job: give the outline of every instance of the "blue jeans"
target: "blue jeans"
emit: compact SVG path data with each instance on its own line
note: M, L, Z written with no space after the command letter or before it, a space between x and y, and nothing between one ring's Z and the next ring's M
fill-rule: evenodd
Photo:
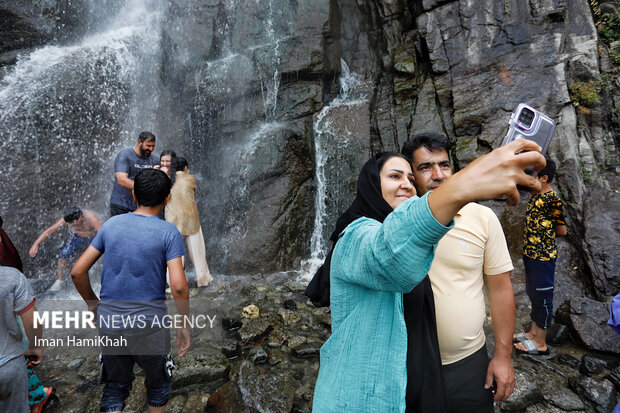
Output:
M532 259L526 256L522 257L525 269L526 291L532 305L531 318L539 327L548 330L551 325L553 314L553 305L554 277L556 260L542 261Z

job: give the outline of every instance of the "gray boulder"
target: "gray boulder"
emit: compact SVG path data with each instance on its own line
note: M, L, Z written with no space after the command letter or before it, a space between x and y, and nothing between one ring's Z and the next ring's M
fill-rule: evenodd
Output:
M580 342L584 344L588 349L613 353L620 354L620 341L617 334L606 324L610 316L609 309L609 302L601 302L586 298L574 298L566 302L556 313L556 319L570 327L572 336Z

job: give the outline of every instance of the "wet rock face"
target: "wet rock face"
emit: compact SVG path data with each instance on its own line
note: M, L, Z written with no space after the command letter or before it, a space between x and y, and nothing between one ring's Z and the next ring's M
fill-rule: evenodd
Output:
M191 160L206 183L198 198L199 206L210 211L203 215L207 232L215 235L210 237L213 265L216 271L246 274L255 271L284 270L299 266L300 260L308 252L313 220L314 171L310 136L314 114L323 107L324 76L340 67L339 60L334 60L325 45L324 36L329 34L330 3L326 1L304 1L294 2L272 0L264 2L243 2L240 8L223 2L193 1L189 6L184 2L172 2L167 12L167 24L163 29L165 82L173 93L178 94L189 117L187 127L193 131L186 141ZM232 186L222 188L221 181L231 182Z
M511 111L522 101L535 106L558 120L558 132L549 152L560 164L557 183L568 205L570 256L584 256L585 273L592 276L596 295L607 295L615 286L613 245L602 245L601 239L618 239L617 229L602 224L618 218L613 192L603 205L590 198L583 176L606 183L606 173L615 173L612 159L616 151L610 125L601 114L605 107L593 107L591 116L576 115L569 96L569 85L574 81L600 80L595 31L588 2L498 2L426 1L416 8L404 1L326 2L271 2L248 3L235 11L217 2L194 1L192 7L171 6L168 25L164 30L167 81L173 90L182 90L193 136L185 142L198 150L196 162L209 166L217 163L208 150L253 139L240 132L263 122L294 122L297 135L306 137L306 154L293 162L305 175L304 184L297 183L298 191L274 191L290 185L282 160L276 158L272 168L259 161L281 146L278 132L263 135L272 145L250 147L249 154L238 158L247 168L240 176L201 166L203 174L211 179L247 179L245 198L225 197L214 207L207 194L200 202L215 217L207 223L213 233L230 235L215 240L210 252L223 270L235 273L287 269L299 262L268 247L283 236L294 253L308 254L309 243L297 241L311 232L302 222L312 220L316 189L312 140L318 138L314 122L318 113L339 93L334 80L340 69L340 58L370 83L367 114L363 106L354 112L360 117L332 116L341 136L355 129L355 139L341 140L338 148L328 149L335 160L347 153L361 154L357 158L341 160L341 165L328 171L354 177L371 151L399 149L406 138L415 131L433 130L445 133L456 143L455 162L460 168L500 143ZM328 184L329 212L336 216L351 198L355 185L346 184L339 195L336 182ZM261 258L246 261L215 245L233 243ZM503 219L507 222L519 220L521 212L508 209ZM249 225L250 214L260 236L238 229ZM584 213L591 202L602 213ZM516 252L521 247L519 238L509 246ZM267 213L275 204L284 214ZM209 195L219 188L206 188Z
M208 258L215 272L242 274L296 269L309 254L316 215L317 192L322 190L317 166L322 154L325 162L325 216L321 239L327 240L334 220L353 198L358 171L372 152L399 149L411 133L429 130L445 133L456 145L451 157L458 168L500 144L511 111L522 101L535 106L557 120L557 131L548 153L560 165L555 183L566 203L570 269L576 267L589 292L600 298L618 290L617 227L607 223L618 221L617 175L618 115L620 108L613 63L606 46L599 45L588 1L440 1L326 0L235 2L203 0L166 1L157 41L160 50L147 58L154 68L144 79L158 80L146 87L158 92L144 97L117 78L124 71L96 55L86 59L94 68L77 65L73 74L89 73L89 79L67 77L41 93L41 104L34 107L35 117L15 130L21 136L33 136L32 129L48 131L42 139L63 137L80 147L86 136L95 136L114 151L127 139L124 115L147 101L158 101L160 118L141 120L162 130L164 140L189 158L190 168L199 178L198 202L206 236ZM43 44L68 42L85 31L96 32L98 22L123 5L123 0L77 2L66 0L33 2L0 0L2 17L0 61L9 70L17 54ZM84 147L70 154L76 165L89 165L87 184L103 194L88 200L96 205L106 203L112 154L104 151L94 162ZM574 107L568 87L576 82L604 82L598 103ZM321 112L343 96L341 58L361 80L352 88L358 102ZM522 209L497 207L505 226L514 227L522 217ZM11 233L23 225L32 233L23 216L8 216ZM507 233L513 256L519 255L520 237ZM33 190L19 188L24 204L34 205ZM50 114L42 109L55 106L47 94L67 100ZM84 84L103 85L115 91L108 97L95 86L82 91ZM564 266L558 268L559 277L577 278L575 272ZM40 170L51 170L51 160L41 159ZM57 175L51 174L40 187L46 189ZM39 206L25 208L24 216L32 216ZM25 249L28 243L17 234L17 244ZM71 145L58 145L58 152L69 152ZM90 114L74 119L72 111ZM73 102L86 102L86 111ZM45 192L46 203L54 198Z
M569 355L575 351L569 347L553 349L550 356L517 356L514 360L516 380L515 390L507 401L499 404L500 410L504 412L517 412L521 411L536 412L595 411L605 412L611 411L617 402L617 390L608 378L610 369L601 369L598 374L591 377L578 374L579 361ZM590 360L594 357L586 354L581 359Z
M21 0L1 0L0 5L0 18L3 23L0 29L0 67L5 64L14 64L18 53L28 51L35 47L43 45L51 41L67 40L82 32L80 28L81 19L87 14L85 8L69 0L52 0L36 2Z
M620 238L609 233L610 222L618 222L617 212L620 208L620 198L610 188L602 188L597 190L592 198L593 202L587 205L585 213L586 218L584 247L589 253L585 256L592 271L592 280L595 291L599 296L614 295L620 291L620 278L616 269L620 267L620 257L614 252L620 249Z

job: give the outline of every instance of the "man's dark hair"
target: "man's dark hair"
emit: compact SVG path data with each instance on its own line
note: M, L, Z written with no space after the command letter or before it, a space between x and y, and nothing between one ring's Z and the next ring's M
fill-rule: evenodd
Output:
M396 152L387 151L385 152L380 153L377 159L377 165L379 172L382 169L385 163L388 160L394 157L398 157L403 159L406 160L411 166L411 161L407 155L405 154L400 154Z
M154 134L150 132L146 131L144 131L139 134L138 141L141 142L147 141L151 141L155 142L156 140L156 138Z
M170 193L171 185L172 185L169 177L163 171L156 169L143 169L134 177L134 192L138 206L154 207L162 204Z
M444 149L448 154L452 146L449 140L443 135L437 133L425 132L426 133L415 134L410 137L403 145L401 153L413 159L413 153L422 146L432 151Z
M79 207L75 206L69 206L64 208L63 214L63 218L67 223L71 223L79 219L83 214L82 210Z
M556 170L556 165L554 161L547 157L546 158L546 166L539 172L537 176L541 177L545 175L548 177L547 182L551 183L554 178Z
M1 216L0 217L0 228L2 228L3 224L3 220Z

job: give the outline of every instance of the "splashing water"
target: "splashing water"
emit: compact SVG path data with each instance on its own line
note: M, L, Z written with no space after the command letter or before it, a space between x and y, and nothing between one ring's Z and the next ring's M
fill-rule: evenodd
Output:
M0 176L0 209L14 241L20 250L26 250L37 234L57 220L64 205L75 205L94 210L102 218L107 215L107 198L112 175L112 159L121 147L132 143L139 132L166 120L158 118L159 87L158 66L160 51L160 26L165 4L162 0L143 1L129 0L112 9L118 12L106 18L104 13L83 39L73 44L46 46L20 56L0 81L0 122L8 127L0 129L0 151L6 155ZM26 269L35 270L36 277L47 277L55 273L55 258L68 233L62 233L47 239L35 261ZM91 15L103 6L91 0Z

